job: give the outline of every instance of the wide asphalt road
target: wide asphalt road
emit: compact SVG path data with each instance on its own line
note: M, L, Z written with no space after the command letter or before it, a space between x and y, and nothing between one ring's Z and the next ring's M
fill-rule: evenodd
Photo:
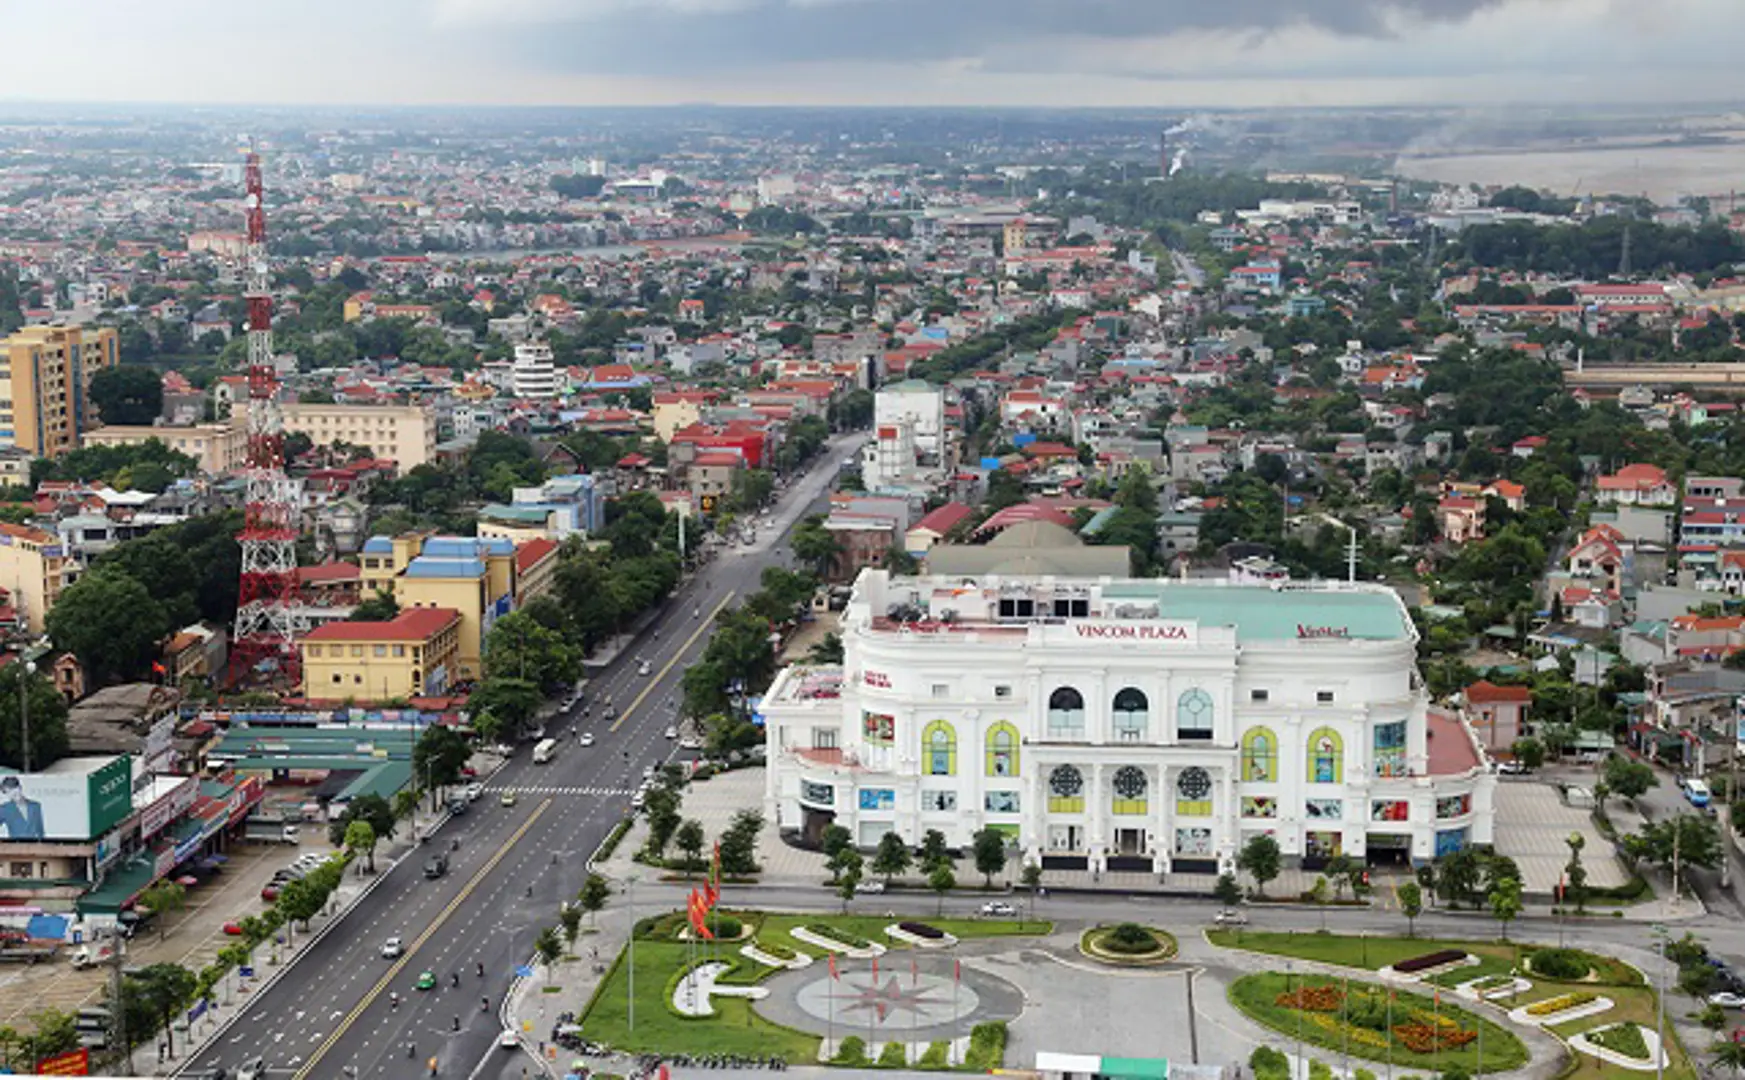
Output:
M232 1072L259 1056L272 1077L327 1078L347 1075L407 1077L434 1075L464 1078L539 1075L538 1066L517 1050L498 1049L499 1010L517 965L527 962L539 930L556 924L559 904L574 897L586 877L585 861L625 812L645 767L667 759L675 745L663 735L674 719L684 671L706 648L714 613L757 589L763 568L783 562L784 538L794 522L817 506L857 436L833 440L811 471L785 487L755 544L732 543L672 599L665 615L589 685L592 717L573 714L547 725L562 746L554 761L536 766L525 747L487 782L485 796L436 831L426 846L383 873L382 880L190 1065L195 1069L222 1065ZM447 876L426 880L423 863L438 852L451 859ZM383 942L398 935L407 951L396 960L381 956ZM572 725L596 737L590 748L566 737ZM436 989L419 992L414 983L425 970L436 976ZM614 721L601 716L608 697L620 712ZM505 791L515 793L514 806L500 804Z

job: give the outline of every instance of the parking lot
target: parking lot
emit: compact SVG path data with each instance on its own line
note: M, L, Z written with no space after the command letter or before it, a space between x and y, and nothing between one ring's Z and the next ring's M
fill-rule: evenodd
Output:
M318 830L305 827L302 844L239 844L232 847L222 871L206 882L188 889L184 908L156 919L128 944L127 963L132 967L170 961L196 971L212 961L229 940L222 931L225 923L267 909L259 894L274 872L304 853L328 854L331 850ZM47 1008L70 1010L100 1001L108 971L98 968L76 971L67 958L52 963L0 966L0 1025L28 1027L30 1015Z

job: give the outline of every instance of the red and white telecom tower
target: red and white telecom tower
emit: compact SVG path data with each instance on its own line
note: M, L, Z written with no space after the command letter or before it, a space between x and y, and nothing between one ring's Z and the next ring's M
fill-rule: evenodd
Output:
M299 487L284 473L283 418L278 399L279 385L271 345L271 301L261 167L257 153L248 153L245 174L248 376L246 497L246 522L239 537L242 557L240 589L233 648L247 671L266 661L276 661L279 671L295 679L298 658L294 647L295 543L299 518Z

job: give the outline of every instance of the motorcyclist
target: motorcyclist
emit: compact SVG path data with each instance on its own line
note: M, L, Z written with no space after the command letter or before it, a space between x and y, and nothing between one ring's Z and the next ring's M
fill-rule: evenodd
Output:
M397 1010L400 1000L399 996L396 992L390 991L390 1003L391 1009Z
M458 988L460 985L461 980L458 972L453 972L451 975L451 986Z
M481 1011L488 1011L489 1007L489 1002L488 997L481 997Z
M477 974L480 978L484 977L485 971L485 967L481 961L477 965Z

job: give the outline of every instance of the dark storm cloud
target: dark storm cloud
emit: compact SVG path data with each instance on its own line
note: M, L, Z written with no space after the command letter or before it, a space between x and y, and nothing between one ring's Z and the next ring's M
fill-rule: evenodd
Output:
M880 63L983 59L1005 47L1045 48L1049 40L1072 37L1122 41L1160 37L1183 31L1227 31L1252 35L1308 26L1345 36L1378 38L1393 34L1397 27L1459 22L1482 10L1530 0L808 0L745 0L705 5L638 0L603 13L587 0L577 0L570 15L565 5L551 4L544 24L516 33L516 50L544 68L577 73L665 75L750 68L799 62L859 61Z

